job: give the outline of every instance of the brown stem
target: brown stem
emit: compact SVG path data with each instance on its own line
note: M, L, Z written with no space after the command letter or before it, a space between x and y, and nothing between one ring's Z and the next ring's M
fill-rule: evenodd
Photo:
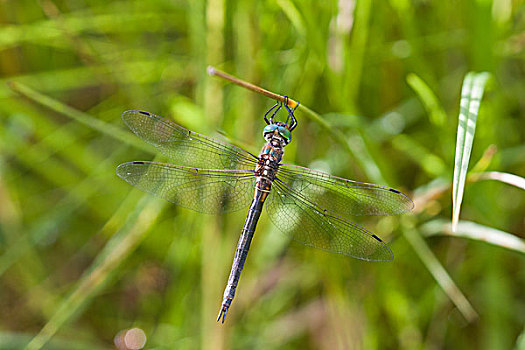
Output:
M217 76L252 91L256 92L265 96L281 102L285 104L285 97L267 90L255 85L242 80L217 69L211 66L208 66L207 71L209 75L213 76ZM288 98L288 106L293 109L297 107L298 103L294 100Z

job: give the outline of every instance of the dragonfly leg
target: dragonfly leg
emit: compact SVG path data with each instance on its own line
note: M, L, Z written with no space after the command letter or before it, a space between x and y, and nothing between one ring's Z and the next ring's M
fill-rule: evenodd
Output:
M265 120L267 124L273 124L273 118L279 109L281 108L280 103L281 102L278 102L266 112L264 116L264 120ZM267 119L267 115L273 110L276 108L277 107L278 107L274 112L270 118L270 120Z
M286 122L287 126L288 125L288 129L291 131L297 126L297 122L295 117L294 115L294 111L298 108L299 104L299 103L292 109L289 107L288 102L288 96L284 96L285 98L285 106L288 112L288 116ZM289 121L291 117L291 122L289 125Z

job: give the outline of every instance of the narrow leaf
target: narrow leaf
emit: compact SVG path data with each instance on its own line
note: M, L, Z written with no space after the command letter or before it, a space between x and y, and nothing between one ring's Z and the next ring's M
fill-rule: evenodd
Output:
M461 221L458 223L456 231L452 231L451 228L450 222L443 220L435 220L427 223L420 227L424 235L429 236L442 234L457 237L461 237L480 241L522 253L525 253L525 241L522 239L510 233L472 222L466 221Z
M455 305L468 322L472 322L479 316L465 296L457 286L446 270L433 253L419 233L414 229L408 229L404 231L404 235L407 240L440 287Z
M508 173L498 172L485 172L479 174L479 180L494 180L509 184L522 189L525 190L525 178L512 174Z
M102 133L110 136L118 140L150 153L156 153L153 148L145 144L136 138L132 137L128 131L114 125L92 117L88 114L84 113L64 104L61 102L39 92L21 83L11 81L7 84L12 90L25 97L48 108L64 115L78 122Z
M406 78L407 82L417 95L423 104L425 109L429 115L431 122L436 126L443 126L446 122L446 114L443 109L437 97L425 81L415 74L411 73Z
M119 230L106 245L92 265L81 278L69 296L64 299L54 314L40 331L30 342L26 347L26 350L38 350L45 346L53 336L91 301L112 276L112 272L124 261L145 237L165 206L163 202L146 195L137 205L126 225ZM112 218L107 224L111 224Z
M459 119L457 134L455 161L453 180L453 188L452 195L453 207L452 230L455 231L459 217L461 204L463 197L465 182L473 143L478 112L486 83L490 75L486 72L480 73L469 72L464 79L461 96Z

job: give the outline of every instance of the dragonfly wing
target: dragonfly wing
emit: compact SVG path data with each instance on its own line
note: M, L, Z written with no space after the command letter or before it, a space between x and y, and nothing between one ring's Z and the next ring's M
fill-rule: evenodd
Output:
M322 208L312 202L299 192L278 179L273 183L270 195L267 201L267 211L271 220L280 230L289 235L295 240L303 244L327 251L341 254L364 260L375 261L389 261L393 259L393 255L389 247L378 237L365 229Z
M218 170L200 169L168 164L142 161L136 161L120 164L117 169L117 175L132 185L144 191L158 196L176 204L199 212L213 214L235 211L249 206L253 197L255 178L253 171L235 170Z
M125 124L138 136L145 141L153 145L165 155L182 165L193 166L197 168L216 169L240 169L249 170L254 169L258 158L246 151L238 147L194 132L180 126L168 120L153 114L147 112L135 110L131 110L123 113L122 118Z
M344 216L379 215L394 215L403 213L412 210L414 206L413 202L404 194L392 188L371 184L358 182L349 180L318 171L293 165L282 165L279 170L278 177L290 187L320 205L319 206L339 215Z

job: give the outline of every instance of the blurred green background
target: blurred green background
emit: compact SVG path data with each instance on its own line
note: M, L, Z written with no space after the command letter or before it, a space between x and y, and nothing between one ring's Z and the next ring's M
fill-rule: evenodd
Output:
M260 1L222 0L78 1L66 0L0 0L0 349L48 349L113 349L129 328L142 328L147 338L147 349L525 349L525 200L522 177L525 173L525 3L521 0L408 1L288 0ZM320 114L327 127L299 109L293 143L287 147L284 162L330 171L334 175L396 187L415 199L417 209L400 217L378 217L357 221L386 240L396 256L392 263L372 263L321 252L290 241L262 215L232 307L224 326L215 322L246 211L211 217L180 208L134 189L114 174L121 162L155 158L119 119L125 109L142 109L170 118L194 131L227 140L257 154L262 144L263 115L274 101L206 74L209 64L277 93L286 94ZM491 77L481 101L457 237L451 237L452 184L462 83L468 72L489 72Z

